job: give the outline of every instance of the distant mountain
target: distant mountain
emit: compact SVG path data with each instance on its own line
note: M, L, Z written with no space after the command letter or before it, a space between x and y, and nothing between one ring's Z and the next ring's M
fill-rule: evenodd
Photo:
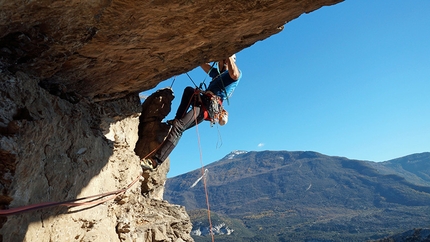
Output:
M222 159L205 167L208 171L206 177L211 212L216 215L219 223L223 223L231 230L235 230L229 235L219 235L216 241L263 241L297 241L361 241L380 238L411 229L430 225L430 186L427 186L430 162L430 153L417 154L381 163L353 160L342 157L328 156L314 152L295 152L279 151L247 152L241 151L231 153ZM197 170L167 180L164 198L172 203L184 205L192 218L195 229L201 230L202 226L208 224L200 210L207 208L203 180L192 186L202 174L201 170ZM197 236L196 241L202 238Z
M391 160L383 162L374 162L370 163L373 167L377 169L380 173L385 174L396 174L401 176L413 183L428 186L430 186L430 166L429 159L430 153L424 153L414 154L396 159Z

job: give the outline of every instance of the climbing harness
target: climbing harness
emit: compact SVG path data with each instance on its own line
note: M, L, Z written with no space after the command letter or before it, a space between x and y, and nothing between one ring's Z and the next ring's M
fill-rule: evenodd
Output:
M228 122L228 112L224 109L223 102L221 98L210 91L203 91L201 87L196 87L187 105L188 107L192 105L193 106L202 107L203 119L210 122L211 126L217 123L222 126ZM188 111L185 109L183 115Z

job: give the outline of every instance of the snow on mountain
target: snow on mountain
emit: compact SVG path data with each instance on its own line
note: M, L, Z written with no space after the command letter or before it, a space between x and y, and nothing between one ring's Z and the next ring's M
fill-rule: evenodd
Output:
M249 152L247 151L246 151L237 150L233 151L224 157L224 159L232 159L236 157L238 155L245 154Z

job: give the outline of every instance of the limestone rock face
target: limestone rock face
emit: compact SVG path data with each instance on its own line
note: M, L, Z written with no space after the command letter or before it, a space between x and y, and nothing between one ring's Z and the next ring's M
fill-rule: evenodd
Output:
M204 62L221 59L281 31L285 23L321 7L337 3L342 0L248 0L226 1L163 0L143 1L130 0L54 1L47 0L29 1L3 0L0 4L0 210L45 202L65 201L124 188L138 177L144 178L118 198L90 208L80 207L69 209L62 207L48 208L0 218L0 241L190 241L191 224L184 208L163 202L163 192L169 161L164 162L156 172L144 172L141 176L140 159L157 146L169 128L159 122L170 110L169 102L174 97L167 89L155 93L141 106L137 93L154 87L161 81L190 70Z
M81 100L78 104L73 104L49 93L38 86L37 82L23 72L18 72L14 75L0 73L0 127L4 127L0 133L0 209L13 208L45 202L60 202L122 189L141 176L140 158L134 151L138 138L139 115L142 110L138 95L130 95L121 99L100 103L85 102ZM142 175L146 178L131 187L124 195L97 206L86 206L67 209L63 207L52 207L9 216L1 220L0 241L192 241L190 234L192 226L185 209L162 200L162 193L168 168L168 163L155 173ZM151 142L152 136L144 136L150 139L147 143ZM151 186L145 191L140 188Z

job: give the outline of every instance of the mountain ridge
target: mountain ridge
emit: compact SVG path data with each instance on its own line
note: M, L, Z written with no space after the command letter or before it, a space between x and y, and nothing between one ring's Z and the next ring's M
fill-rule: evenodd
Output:
M331 241L375 239L401 232L417 227L430 225L430 219L422 211L430 211L430 186L415 183L411 175L405 177L399 168L397 170L389 167L402 161L404 170L408 169L410 174L415 169L409 169L408 163L416 166L430 160L430 152L415 154L391 160L377 167L370 161L354 160L343 157L330 156L310 151L258 151L229 154L220 160L206 166L207 171L207 188L209 193L212 212L242 221L251 232L255 233L254 237L271 234L273 241L281 241L294 235L303 238L309 235L313 235L312 239L331 238L333 231L342 234L341 239ZM184 206L190 212L204 208L203 184L197 184L194 188L189 187L200 175L197 170L167 180L166 184L165 199ZM238 239L233 232L230 238ZM381 172L384 164L388 167ZM260 227L264 234L258 233ZM403 162L409 159L409 163ZM403 219L398 221L399 216Z
M429 156L429 152L424 152L422 153L418 153L405 156L387 161L374 163L372 164L379 172L387 174L400 173L406 178L418 184L430 186L430 167L425 165L425 163L421 161Z

